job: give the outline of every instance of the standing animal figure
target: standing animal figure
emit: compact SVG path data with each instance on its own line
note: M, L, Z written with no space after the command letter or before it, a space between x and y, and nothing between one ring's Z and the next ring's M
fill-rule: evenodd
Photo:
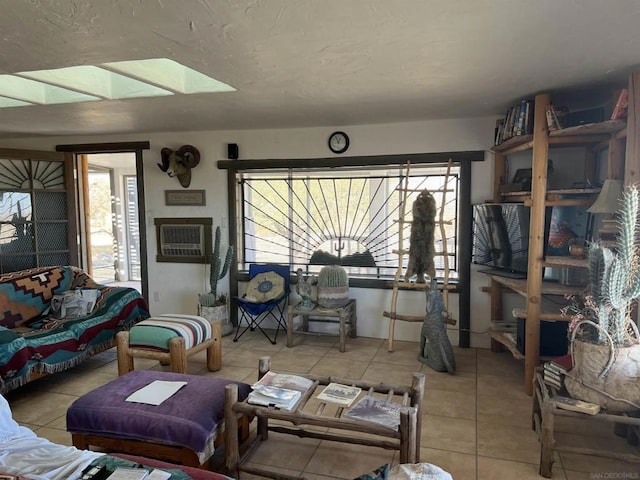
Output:
M297 276L297 281L296 292L300 295L302 299L300 303L299 308L306 310L312 310L315 305L312 299L312 286L316 280L315 276L307 276L306 279L303 275L303 270L299 267L296 272Z
M167 173L171 177L177 177L182 187L186 188L190 185L191 177L191 169L198 165L200 160L200 153L196 148L190 145L184 145L175 151L166 147L161 149L161 154L162 164L157 164L162 171Z
M409 259L407 269L405 276L405 281L408 281L413 275L417 275L416 283L425 283L424 273L426 273L431 279L435 278L434 256L435 252L434 240L435 218L437 208L435 200L427 190L423 190L413 204L412 211L413 218L411 226Z
M420 350L417 359L436 371L442 372L447 371L451 374L455 373L456 366L453 350L447 334L444 319L448 317L448 313L440 292L437 287L437 280L431 279L431 288L426 291L426 313L421 331L420 346Z

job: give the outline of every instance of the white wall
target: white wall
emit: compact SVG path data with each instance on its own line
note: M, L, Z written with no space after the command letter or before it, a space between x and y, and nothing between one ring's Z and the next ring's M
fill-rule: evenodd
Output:
M226 158L226 143L238 143L240 159L309 158L328 157L333 155L327 148L328 135L336 129L346 131L350 138L349 156L488 150L492 144L495 118L473 118L388 124L290 129L195 132L176 132L90 137L49 137L0 140L0 147L53 150L57 144L135 141L150 141L151 149L144 152L145 195L150 307L152 314L180 311L186 313L196 313L197 295L208 290L205 268L200 265L155 262L156 246L154 217L212 217L214 226L221 225L223 244L227 244L229 236L226 227L227 205L226 171L216 168L216 161ZM164 205L164 190L181 188L177 179L169 177L156 166L160 159L160 149L164 147L177 148L185 144L195 145L201 152L201 162L193 171L190 189L206 189L206 207L177 207ZM391 292L353 288L350 295L358 299L358 333L362 336L386 338L388 333L388 320L382 317L382 312L390 307ZM489 296L480 290L489 281L472 266L471 291L471 330L482 333L489 327ZM491 198L493 163L491 154L487 153L485 162L474 162L472 169L472 203L478 203ZM424 293L401 291L397 311L411 316L424 314ZM419 338L420 324L396 322L396 340L415 340ZM488 347L490 341L486 334L471 334L472 346ZM458 319L457 295L451 295L449 305L452 318ZM457 326L449 332L452 340L457 345ZM219 290L228 290L228 279L223 279Z

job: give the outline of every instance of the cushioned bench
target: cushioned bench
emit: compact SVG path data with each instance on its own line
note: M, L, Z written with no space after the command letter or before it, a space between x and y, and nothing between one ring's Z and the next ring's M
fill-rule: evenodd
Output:
M185 465L203 467L223 438L224 400L224 386L233 383L238 385L241 398L246 398L250 390L250 385L218 378L155 371L140 370L128 373L78 398L67 411L67 430L71 433L74 446L84 450L96 445L110 452L122 452L175 462ZM130 394L156 380L173 381L187 381L186 385L159 406L124 401ZM243 418L239 434L244 438L248 437L249 421Z
M201 316L176 314L166 314L147 319L137 324L129 331L120 332L116 337L118 372L122 375L134 369L134 358L144 358L157 360L164 364L170 364L172 373L187 373L187 358L207 348L207 366L210 371L220 370L222 354L221 345L221 325L215 322L211 322Z

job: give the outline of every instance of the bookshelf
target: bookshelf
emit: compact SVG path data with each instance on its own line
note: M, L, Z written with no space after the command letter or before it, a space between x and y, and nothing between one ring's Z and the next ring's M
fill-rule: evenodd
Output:
M512 291L526 298L526 307L520 314L526 317L526 351L523 355L519 352L510 336L501 331L491 330L492 350L497 351L505 347L513 353L515 358L524 358L525 366L524 391L532 396L535 370L541 360L539 352L540 336L540 321L559 319L559 310L554 312L542 312L542 296L553 295L562 302L562 296L578 293L584 288L543 281L543 268L548 267L571 268L586 268L586 259L570 257L544 257L544 235L547 207L555 205L591 205L600 191L592 188L552 190L547 190L547 167L550 147L585 147L585 169L596 172L597 154L606 149L606 178L624 179L626 184L640 181L640 72L630 74L628 86L629 104L627 120L607 120L600 123L576 126L549 132L547 123L545 107L551 103L551 94L538 94L531 102L532 115L530 126L493 147L495 163L494 168L493 201L497 203L508 202L521 202L530 207L530 233L527 279L514 279L490 275L491 317L492 322L501 321L503 316L503 291ZM509 156L521 151L531 151L531 191L505 191L506 173Z

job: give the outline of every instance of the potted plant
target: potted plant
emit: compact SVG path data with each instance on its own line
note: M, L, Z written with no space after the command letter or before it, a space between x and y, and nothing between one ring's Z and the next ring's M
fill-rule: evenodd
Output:
M338 265L327 265L321 269L318 275L317 286L317 299L319 306L330 309L343 307L349 302L349 281L347 273L345 269Z
M594 241L588 248L589 274L588 289L578 308L574 308L570 328L571 349L574 367L566 374L565 385L569 393L575 398L598 404L609 411L620 412L640 409L640 384L637 380L640 376L640 337L636 323L631 318L632 302L640 296L640 247L635 241L639 233L638 224L639 193L637 187L631 186L625 189L622 196L622 206L618 222L618 235L613 249Z
M217 282L227 274L233 254L233 247L229 246L223 263L220 254L220 227L218 226L215 231L214 250L211 256L210 277L210 292L205 294L199 294L198 314L210 321L220 322L223 336L232 333L233 329L233 325L229 322L228 307L228 296L224 293L218 293L217 288Z

